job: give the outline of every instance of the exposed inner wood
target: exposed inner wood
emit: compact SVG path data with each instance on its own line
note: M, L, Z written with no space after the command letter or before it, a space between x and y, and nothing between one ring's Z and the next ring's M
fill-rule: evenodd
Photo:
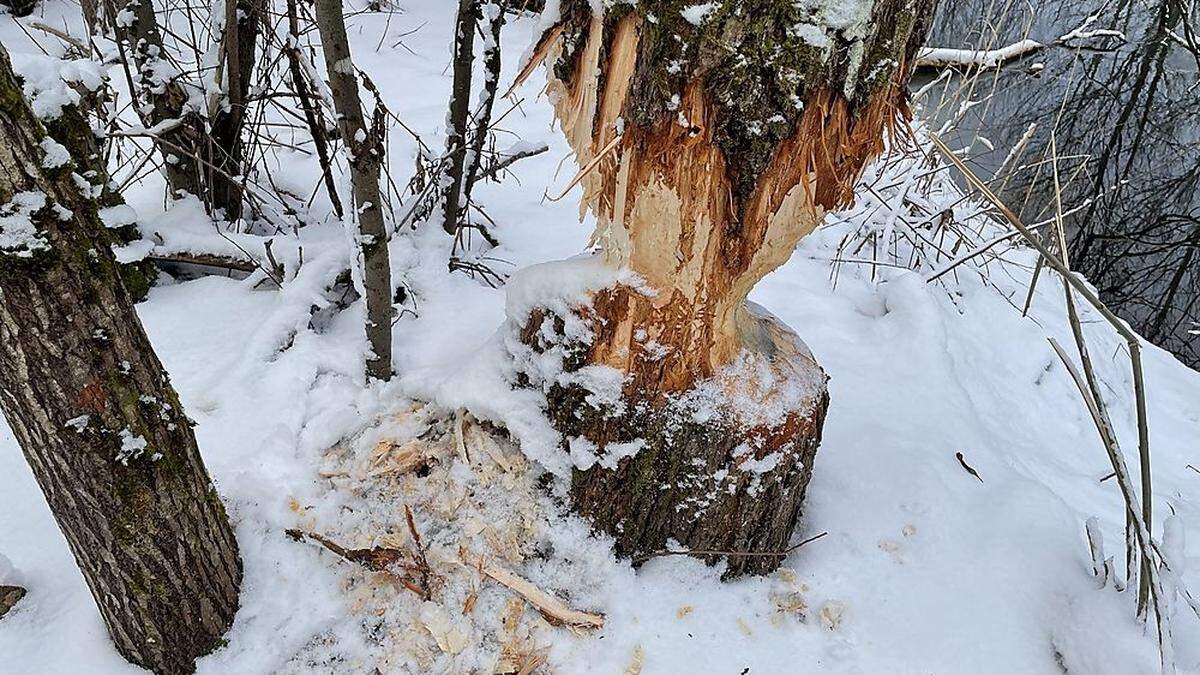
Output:
M623 114L638 65L641 19L635 12L622 15L605 40L604 18L592 15L569 82L553 77L548 88L561 126L581 166L587 165L619 135L617 147L584 176L581 209L593 211L598 222L592 239L612 266L627 266L648 282L653 295L619 287L596 298L597 313L614 323L593 346L593 362L610 365L632 374L630 391L667 393L683 390L732 361L744 347L735 326L735 316L754 284L787 260L798 241L819 225L827 210L846 203L863 165L882 149L884 133L895 124L901 99L895 87L884 87L861 112L851 117L846 99L833 88L819 89L810 99L794 135L780 146L749 199L739 204L733 191L731 171L714 137L713 108L699 79L686 86L675 115L648 127L631 123ZM679 347L649 368L638 345L646 342ZM547 34L546 63L556 64L561 56L563 32Z

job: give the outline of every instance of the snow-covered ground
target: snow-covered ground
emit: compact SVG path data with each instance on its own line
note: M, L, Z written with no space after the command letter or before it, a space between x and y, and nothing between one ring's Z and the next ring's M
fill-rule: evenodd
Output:
M556 555L518 570L544 588L569 594L573 605L608 615L601 632L545 631L549 672L644 673L1150 673L1160 669L1155 637L1134 620L1132 593L1097 588L1084 535L1085 520L1098 517L1110 554L1122 560L1123 507L1102 446L1078 393L1046 338L1072 344L1059 279L1043 275L1027 318L1021 312L1035 257L1025 249L1008 249L984 270L971 263L936 283L906 268L907 254L881 257L899 267L841 263L835 280L832 261L871 256L839 249L843 236L865 228L894 234L900 186L916 171L914 159L848 214L836 214L750 296L799 332L830 376L831 406L797 541L824 531L827 535L794 553L775 576L721 583L718 570L682 557L657 558L635 572L576 521L549 514L540 524ZM344 588L357 570L283 535L299 522L332 528L345 501L319 472L324 451L416 397L530 430L528 399L508 393L495 335L505 320L505 292L445 271L449 241L436 227L401 233L392 244L394 270L415 292L417 315L396 324L397 381L385 387L365 387L360 306L341 313L321 333L308 329L309 308L348 258L348 240L333 223L302 229L303 265L282 289L218 277L157 286L138 311L197 428L203 455L236 524L246 571L241 610L226 647L198 663L202 673L372 672L378 648ZM0 423L0 550L19 571L30 593L0 624L0 673L135 673L111 647L94 604L10 432ZM489 253L504 273L582 253L591 227L578 222L574 195L554 204L542 198L564 186L574 171L550 114L533 81L517 94L525 100L502 124L518 140L550 143L550 153L518 163L515 177L481 191L503 246ZM1145 353L1155 494L1155 537L1172 530L1165 547L1186 584L1200 591L1200 470L1200 408L1200 375L1148 344ZM377 82L390 109L437 148L447 100L452 2L406 0L391 14L356 14L349 22L357 64ZM1131 375L1123 343L1094 312L1083 310L1085 328L1117 432L1132 467L1137 463ZM143 228L177 249L221 245L193 203L162 213L161 186L148 181L130 194ZM1200 620L1177 600L1172 625L1179 672L1200 672ZM534 21L523 18L506 32L506 82L530 38ZM399 182L411 173L414 142L394 129L390 166ZM11 52L37 51L8 15L1 17L0 38ZM316 176L310 163L280 159L281 174L308 192ZM291 275L300 257L297 241L279 236L273 248ZM71 3L54 0L39 10L56 26L79 10ZM471 672L477 652L437 661L440 672ZM944 179L930 201L951 204ZM964 203L954 213L966 222L975 207ZM394 603L418 602L399 588ZM240 242L261 251L262 241L245 236ZM52 52L56 41L37 37Z

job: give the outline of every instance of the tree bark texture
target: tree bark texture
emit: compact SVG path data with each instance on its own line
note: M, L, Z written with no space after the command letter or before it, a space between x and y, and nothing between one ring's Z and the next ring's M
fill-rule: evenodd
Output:
M118 651L130 661L160 673L192 672L194 659L218 647L237 610L241 571L237 545L223 506L207 474L188 419L140 324L110 249L116 240L100 221L94 196L101 191L80 174L95 163L95 157L77 157L63 167L44 168L42 148L46 130L30 111L13 76L7 53L0 49L0 201L5 218L0 223L0 405L83 574ZM75 128L75 141L61 132L84 123L77 113L73 125L67 116L52 125L64 146L74 150L89 130ZM103 173L91 177L102 186L107 179Z
M26 589L20 586L4 585L0 585L0 620L26 595Z
M366 331L372 352L367 361L367 376L382 380L390 379L393 372L391 343L392 305L392 289L388 247L388 235L383 216L379 186L380 171L383 159L383 129L380 124L368 128L364 118L358 87L358 82L349 47L340 0L316 0L316 16L338 121L339 132L349 152L354 209L358 219L358 236L364 261L363 273L367 308Z
M745 302L751 287L787 260L799 240L816 228L828 211L848 204L864 165L882 151L887 134L904 132L910 65L927 32L935 0L879 0L845 5L862 10L856 16L828 18L823 8L785 0L720 0L697 15L694 2L647 0L594 14L588 0L563 0L559 22L544 33L523 76L540 61L551 70L549 90L560 124L582 167L583 209L598 219L593 241L608 266L632 270L644 283L614 286L595 294L577 313L591 328L578 367L605 365L624 374L623 403L616 409L598 409L578 387L555 386L548 393L549 413L566 441L599 447L643 441L643 449L609 467L600 464L574 473L572 489L576 508L616 539L618 553L637 556L655 552L672 539L696 549L730 551L727 575L773 569L783 556L756 555L784 550L796 522L827 406L824 374L791 331ZM793 409L765 424L740 413L733 401L748 397L767 406L798 384L806 395L789 399ZM714 384L727 395L699 421L686 402ZM535 315L524 337L536 348L554 328ZM770 375L756 385L754 371Z

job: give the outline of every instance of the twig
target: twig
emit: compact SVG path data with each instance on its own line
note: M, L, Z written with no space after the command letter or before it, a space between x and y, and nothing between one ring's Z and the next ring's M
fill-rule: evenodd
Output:
M605 147L600 150L592 160L579 171L579 172L561 192L557 197L545 196L549 201L554 202L560 201L598 165L617 145L622 140L623 136L615 136Z
M553 624L596 629L603 628L605 621L604 615L580 611L571 608L557 598L539 589L518 575L483 558L474 563L467 562L464 557L464 563L515 592L539 610L546 619Z
M406 588L424 599L428 599L429 595L428 588L423 589L407 578L396 573L397 567L409 573L421 571L411 562L411 554L397 549L385 547L374 547L367 549L348 549L317 533L310 533L297 529L286 529L285 534L296 541L312 540L345 560L352 562L372 571L388 574L396 579Z
M977 479L982 483L983 480L977 471L966 462L963 453L960 451L955 454L956 458L964 470Z
M1046 45L1031 39L1026 39L997 49L985 50L935 48L926 47L919 51L915 64L917 68L940 68L952 66L961 66L977 68L993 68L1041 49Z
M750 551L732 551L691 549L685 550L662 550L632 558L633 562L640 563L658 557L681 555L703 557L717 555L731 557L784 557L806 545L827 536L828 532L824 531L781 551L754 552Z
M549 146L544 144L536 148L522 150L496 161L485 168L480 173L478 179L480 181L494 178L501 172L507 169L519 160L543 154L549 150Z

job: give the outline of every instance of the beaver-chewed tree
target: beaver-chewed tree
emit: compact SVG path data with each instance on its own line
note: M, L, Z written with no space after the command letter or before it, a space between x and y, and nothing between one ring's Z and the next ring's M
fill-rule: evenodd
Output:
M130 272L119 267L111 250L119 238L105 224L96 199L120 208L105 190L108 180L92 128L73 105L45 124L31 112L13 75L7 53L0 47L0 409L12 429L79 566L118 651L130 661L159 673L191 673L196 658L219 646L236 613L242 570L237 545L226 512L207 474L187 416L136 315L127 285Z
M524 380L545 386L549 415L575 459L571 492L575 508L615 539L618 553L640 558L677 542L696 550L730 552L726 576L771 570L779 564L798 519L828 404L825 375L792 331L745 300L754 283L786 261L796 245L829 211L849 204L864 164L881 152L887 135L904 129L909 67L926 34L936 0L721 0L706 3L664 0L615 3L599 15L588 0L563 0L557 20L542 36L522 77L539 61L547 64L557 118L582 168L583 204L598 219L594 242L603 265L635 274L591 292L568 310L534 306L519 341L542 356L558 353L565 372L550 379L526 369ZM603 396L595 388L600 366L620 375L620 396Z

